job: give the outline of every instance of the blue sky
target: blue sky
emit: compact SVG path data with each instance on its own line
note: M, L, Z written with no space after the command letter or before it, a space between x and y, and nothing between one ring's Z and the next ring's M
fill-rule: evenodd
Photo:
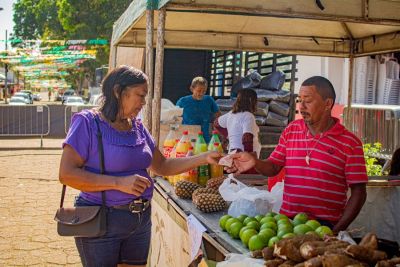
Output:
M0 7L4 8L0 12L0 40L4 40L5 38L5 30L8 30L9 33L13 31L13 24L14 26L13 19L13 8L12 10L13 4L17 1L15 0L0 0ZM4 42L5 41L1 42L0 43L0 50L4 50L5 49Z

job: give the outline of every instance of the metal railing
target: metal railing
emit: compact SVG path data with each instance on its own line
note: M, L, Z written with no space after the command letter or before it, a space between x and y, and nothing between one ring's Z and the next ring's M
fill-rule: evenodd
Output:
M65 106L64 115L64 129L66 134L67 134L70 127L71 121L71 119L74 113L77 113L83 110L87 109L91 109L97 106L90 106L84 105L86 106Z
M50 130L50 116L49 107L46 105L23 105L19 106L5 105L0 105L0 136L9 137L16 136L14 137L23 136L45 136L49 134Z

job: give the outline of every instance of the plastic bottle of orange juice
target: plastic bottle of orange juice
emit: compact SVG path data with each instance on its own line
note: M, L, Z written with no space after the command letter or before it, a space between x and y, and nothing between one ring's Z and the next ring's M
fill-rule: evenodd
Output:
M176 128L175 126L171 126L170 130L164 141L163 146L163 155L167 158L169 158L172 151L176 143Z
M191 145L190 140L188 136L188 131L184 131L182 136L178 143L177 144L175 151L175 157L178 158L186 157L187 154ZM174 182L175 183L182 179L182 175L175 175Z
M223 167L222 165L214 164L210 164L210 174L211 178L214 178L223 176ZM212 150L212 151L216 151L222 153L222 146L220 149L220 143L215 142L213 145Z
M169 156L171 158L175 158L176 156L176 148L179 141L179 139L175 139L174 144L174 146ZM170 183L174 185L175 183L175 176L173 175L169 176L166 176L166 178Z
M212 136L208 146L208 151L212 151L213 149L214 143L218 143L220 148L221 152L223 152L223 150L221 142L219 138L218 132L215 130L212 131Z
M198 183L198 172L197 167L194 168L182 174L181 175L181 179L184 180L189 181L194 183ZM194 155L193 148L194 147L190 147L186 156L187 157L193 156Z

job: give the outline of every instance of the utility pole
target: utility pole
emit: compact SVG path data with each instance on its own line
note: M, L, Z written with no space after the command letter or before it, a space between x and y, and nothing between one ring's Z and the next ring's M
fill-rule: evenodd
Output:
M6 62L5 67L5 77L4 90L5 104L7 104L8 88L8 77L7 79L8 71L8 65ZM6 53L8 49L8 33L6 29L5 31L5 49Z

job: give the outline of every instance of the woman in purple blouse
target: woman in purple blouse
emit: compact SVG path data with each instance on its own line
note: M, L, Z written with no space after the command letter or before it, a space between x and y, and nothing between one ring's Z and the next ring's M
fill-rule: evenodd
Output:
M60 165L59 178L61 183L77 189L81 191L75 202L76 206L102 205L101 191L106 191L106 204L109 208L107 218L107 231L104 236L96 238L75 238L76 243L83 266L146 266L150 243L151 233L151 223L150 219L151 209L150 202L153 192L154 184L148 173L147 168L160 175L174 175L207 163L216 164L220 156L217 152L210 152L188 158L166 159L159 150L149 132L136 117L144 105L147 92L147 77L142 71L126 66L121 66L110 72L104 80L102 88L103 100L99 109L85 110L73 116L70 129L63 145L63 152ZM99 123L103 142L105 174L100 174L99 152L97 148L97 135L96 117Z

